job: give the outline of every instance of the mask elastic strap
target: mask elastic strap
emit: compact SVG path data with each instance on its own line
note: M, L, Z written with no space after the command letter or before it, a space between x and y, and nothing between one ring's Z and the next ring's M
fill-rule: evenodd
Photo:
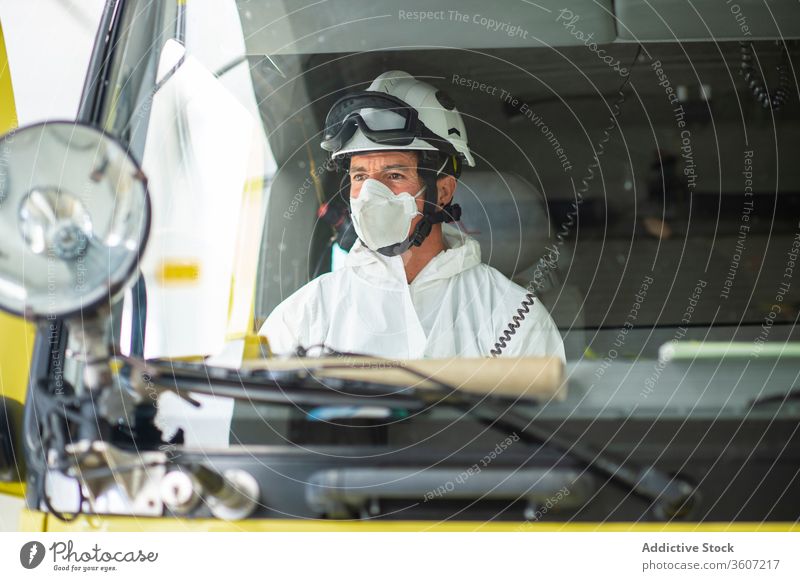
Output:
M459 221L461 216L461 210L460 205L449 203L440 210L436 210L438 200L438 196L429 207L429 211L425 213L428 221L432 224L455 222ZM451 158L448 156L433 178L434 185L438 182L438 178L446 165Z

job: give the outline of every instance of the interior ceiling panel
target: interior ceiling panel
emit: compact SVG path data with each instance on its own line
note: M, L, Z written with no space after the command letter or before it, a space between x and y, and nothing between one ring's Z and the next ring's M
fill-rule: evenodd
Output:
M616 0L614 4L618 21L617 27L619 39L636 41L749 40L776 38L800 38L800 4L795 0L689 0Z
M334 53L408 48L441 47L478 49L578 45L586 42L609 43L616 39L616 30L611 0L558 1L554 0L511 0L489 3L483 0L329 0L265 0L261 1L238 2L248 53L265 55L286 54Z

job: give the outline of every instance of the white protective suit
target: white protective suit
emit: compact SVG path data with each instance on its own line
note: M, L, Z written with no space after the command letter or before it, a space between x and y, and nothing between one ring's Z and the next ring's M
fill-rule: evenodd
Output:
M397 359L464 357L486 357L515 314L526 294L523 288L507 279L497 270L480 262L480 247L478 242L449 224L443 224L443 235L446 248L428 263L409 285L401 257L387 257L369 249L358 240L347 257L344 268L321 276L311 281L277 306L258 332L268 338L272 351L277 354L291 354L299 344L305 347L321 344L336 350ZM562 338L547 311L537 300L504 351L505 356L555 355L565 360Z

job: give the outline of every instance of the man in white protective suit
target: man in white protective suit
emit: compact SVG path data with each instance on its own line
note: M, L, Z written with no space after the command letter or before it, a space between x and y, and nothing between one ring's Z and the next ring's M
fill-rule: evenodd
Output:
M327 114L323 146L340 169L349 173L351 216L358 239L348 255L344 267L314 279L278 305L261 328L275 354L289 354L301 348L323 345L338 352L357 353L396 359L489 356L526 297L526 291L480 260L480 244L450 223L459 221L460 208L452 203L462 163L474 166L463 122L451 99L444 93L402 71L389 71L376 78L367 91L352 93L338 100ZM556 356L565 359L562 338L544 306L536 299L501 353L505 356Z

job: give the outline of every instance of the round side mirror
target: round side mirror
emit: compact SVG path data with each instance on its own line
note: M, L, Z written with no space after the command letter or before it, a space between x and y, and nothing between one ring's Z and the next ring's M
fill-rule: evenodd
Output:
M71 122L48 122L19 129L0 137L0 308L15 314L38 319L62 317L94 310L110 301L132 281L149 232L150 208L145 176L136 162L119 142L93 127Z

